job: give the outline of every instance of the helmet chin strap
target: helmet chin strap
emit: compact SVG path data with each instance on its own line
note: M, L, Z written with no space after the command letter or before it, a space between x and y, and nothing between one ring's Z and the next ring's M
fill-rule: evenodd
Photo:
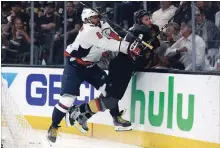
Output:
M87 19L90 24L93 24L90 19L89 17L88 19Z

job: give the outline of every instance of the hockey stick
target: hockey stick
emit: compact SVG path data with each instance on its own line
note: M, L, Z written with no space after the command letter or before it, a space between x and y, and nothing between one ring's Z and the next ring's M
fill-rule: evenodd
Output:
M118 28L125 32L126 33L130 35L132 35L130 36L136 39L136 41L137 41L141 43L147 47L152 50L153 48L153 46L149 44L135 36L130 32L122 28L121 26L110 20L101 14L96 10L88 6L82 2L80 2L80 4L87 8L91 9L92 10L101 16L103 16L101 17L105 19L114 25Z
M110 12L111 12L119 7L121 5L117 6L115 7L117 8L113 8L101 14L102 15L104 15Z
M178 14L179 16L180 10L182 7L183 2L182 4L181 2L177 10L175 11L178 13L174 13L176 14L172 16L168 21L160 30L151 40L147 43L139 38L135 36L129 31L122 28L121 26L110 20L101 14L96 10L92 8L91 8L82 2L80 2L80 4L87 8L88 8L94 11L104 18L105 19L114 25L118 28L122 30L124 32L128 34L132 37L136 39L137 41L141 43L147 47L152 50L153 48L153 46L151 44L159 35L165 28L167 28L168 25Z
M115 8L111 8L111 9L103 13L101 13L101 15L105 15L108 14L108 13L113 11L114 9L115 11Z

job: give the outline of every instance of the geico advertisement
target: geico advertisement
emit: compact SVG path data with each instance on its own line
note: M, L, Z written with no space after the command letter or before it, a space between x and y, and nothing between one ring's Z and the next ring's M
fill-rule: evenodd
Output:
M54 104L55 106L60 98L61 83L63 70L64 69L60 69L34 68L14 68L5 67L1 69L3 78L7 80L9 89L11 94L24 113L24 114L28 115L51 116L52 111ZM75 104L79 104L87 102L95 97L99 96L99 92L91 85L85 81L80 85L80 95L75 102Z
M120 102L120 109L126 108L127 110L125 117L133 123L133 128L137 130L145 131L193 139L217 143L219 143L220 135L219 102L220 104L220 80L219 76L193 75L149 73L137 73L137 75L133 77L123 98ZM51 117L53 107L58 101L60 97L59 92L60 94L61 81L63 69L33 68L14 68L4 67L2 70L2 75L8 82L9 89L13 97L16 101L23 114L28 115L44 116ZM77 98L77 104L83 103L88 101L99 95L99 92L94 89L91 85L84 81L80 88L80 92L81 96ZM100 113L91 120L94 122L111 125L112 125L112 119L109 113L107 111L104 113Z

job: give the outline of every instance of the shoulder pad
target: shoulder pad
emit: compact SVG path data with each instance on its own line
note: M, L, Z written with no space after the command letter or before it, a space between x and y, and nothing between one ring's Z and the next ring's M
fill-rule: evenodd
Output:
M141 25L135 24L137 25L134 25L133 31L137 32L146 33L150 33L151 32L149 28L145 25Z

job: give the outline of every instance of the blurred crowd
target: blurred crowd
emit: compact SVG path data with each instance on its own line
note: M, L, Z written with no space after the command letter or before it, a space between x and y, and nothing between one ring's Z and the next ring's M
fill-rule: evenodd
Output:
M147 2L147 6L142 2L130 2L126 1L122 2L98 2L94 3L90 1L84 1L84 3L91 7L95 7L101 13L124 28L124 29L128 29L133 26L133 13L140 9L147 9L150 15L150 19L151 23L158 26L162 31L159 36L161 46L156 50L154 60L150 68L157 69L168 69L166 68L185 70L192 70L192 59L193 51L195 51L196 61L196 70L203 71L220 71L220 2L199 1L195 2L195 46L195 50L192 49L192 19L191 21L192 11L191 2L181 2L161 1ZM79 2L67 1L64 9L64 2L60 1L55 2L51 1L45 2L47 1L34 2L34 14L31 14L31 2L25 1L21 2L15 1L13 2L1 2L2 9L1 18L1 28L2 44L1 57L2 63L11 64L30 64L30 55L33 54L33 65L63 65L64 61L63 53L65 46L71 44L77 35L82 25L81 16L83 7ZM126 34L119 29L112 27L117 31L122 38ZM169 23L164 29L164 27L170 19ZM33 30L33 38L30 36ZM33 53L31 53L31 48L33 48ZM66 19L65 16L64 11L66 11ZM67 27L63 27L65 23ZM64 39L66 36L66 42Z
M67 2L66 8L67 14L67 18L64 18L64 2L55 2L57 3L51 1L47 2L34 2L34 14L33 21L31 21L31 2L21 2L18 1L14 2L2 2L2 14L1 18L2 24L2 49L4 49L3 58L3 63L15 63L30 64L30 58L31 40L33 42L34 54L34 65L52 65L63 64L64 37L64 21L66 21L67 27L67 45L73 42L82 24L80 17L83 8L79 6L77 2ZM31 28L33 22L33 30L34 34L33 41L31 38Z

